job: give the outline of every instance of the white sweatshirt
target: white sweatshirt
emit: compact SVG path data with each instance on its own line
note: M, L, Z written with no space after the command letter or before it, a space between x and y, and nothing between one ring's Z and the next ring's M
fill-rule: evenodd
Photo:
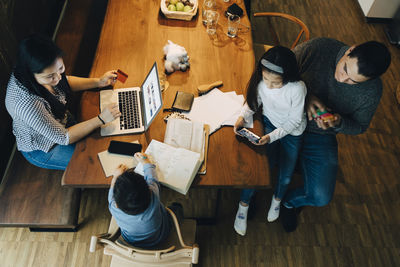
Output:
M276 129L269 134L270 138L270 143L282 138L288 134L296 136L300 135L304 132L307 123L304 108L304 104L307 91L303 81L294 82L290 82L278 89L269 89L263 81L260 81L257 88L258 92L258 99L257 97L258 106L263 105L262 112L276 128ZM247 102L242 108L240 116L243 116L246 122L255 113L248 107Z

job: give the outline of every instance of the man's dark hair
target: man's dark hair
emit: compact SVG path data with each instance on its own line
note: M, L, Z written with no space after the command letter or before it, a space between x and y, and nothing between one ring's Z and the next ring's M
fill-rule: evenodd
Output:
M148 207L150 203L151 197L151 193L149 188L143 176L140 175L134 172L133 169L129 169L122 174L117 178L113 188L113 193L115 201L119 209L126 213L130 215L136 215L141 213L145 211Z
M357 58L358 62L358 73L366 77L370 78L374 78L378 77L384 73L390 65L391 61L391 56L389 51L385 45L379 42L373 41L368 42L364 43L357 46L350 52L348 56L352 58Z

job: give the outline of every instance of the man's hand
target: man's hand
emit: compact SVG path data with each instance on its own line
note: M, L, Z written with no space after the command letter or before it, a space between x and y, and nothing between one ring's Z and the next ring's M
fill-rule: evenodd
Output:
M325 105L316 97L312 95L309 95L306 101L305 107L307 115L309 121L315 119L313 118L318 116L317 111L318 108L321 111L326 111L327 109Z
M325 122L320 118L318 118L315 120L319 128L323 129L324 130L340 125L341 121L341 116L339 114L335 113L336 114L333 114L334 118L335 119L329 120Z

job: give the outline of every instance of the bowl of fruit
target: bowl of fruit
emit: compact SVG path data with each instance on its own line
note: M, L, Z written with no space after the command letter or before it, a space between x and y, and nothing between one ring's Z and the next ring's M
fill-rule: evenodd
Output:
M164 15L168 18L174 19L185 20L189 21L196 15L198 7L198 1L196 0L161 0L161 10Z

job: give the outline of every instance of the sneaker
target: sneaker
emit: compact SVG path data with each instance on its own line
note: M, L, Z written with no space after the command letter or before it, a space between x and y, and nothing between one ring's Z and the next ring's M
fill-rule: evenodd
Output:
M249 206L244 206L239 203L239 207L237 212L234 224L234 228L237 233L243 236L246 234L247 224L247 215Z
M276 220L279 216L280 210L280 205L281 201L276 200L274 194L272 197L270 209L269 209L267 218L268 222L272 222Z
M282 204L281 217L281 223L283 227L286 232L292 232L296 230L297 226L297 215L296 208L288 208L283 205Z

